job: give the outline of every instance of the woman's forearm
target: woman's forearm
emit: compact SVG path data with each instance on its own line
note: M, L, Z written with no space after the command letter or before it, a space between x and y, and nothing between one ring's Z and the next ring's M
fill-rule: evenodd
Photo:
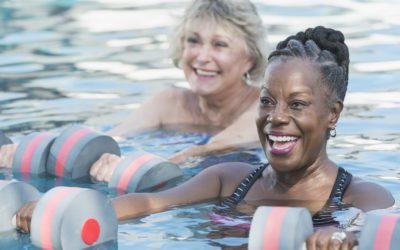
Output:
M188 204L208 200L219 198L221 195L221 190L223 189L221 181L221 169L227 166L221 165L207 168L198 174L185 182L177 186L170 189L155 193L133 193L117 197L111 200L118 220L124 220L149 214L163 211L172 206Z
M155 211L157 207L152 207L152 204L150 200L151 194L147 193L133 193L131 194L123 195L112 199L112 203L118 220L120 221L145 215L149 214Z

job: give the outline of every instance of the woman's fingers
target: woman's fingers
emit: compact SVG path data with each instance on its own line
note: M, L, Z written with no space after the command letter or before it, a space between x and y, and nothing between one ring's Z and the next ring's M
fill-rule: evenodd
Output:
M34 209L36 206L37 202L36 201L34 202L30 202L21 207L18 211L16 215L16 225L19 230L26 233L30 232L30 227L32 216Z
M316 250L316 244L317 246L316 242L318 238L319 233L318 231L316 232L309 237L306 242L306 249L311 250Z
M180 151L182 152L179 152L169 157L169 158L167 159L173 163L178 164L184 162L187 158L187 157L184 151Z
M15 152L17 148L18 144L5 144L7 145L2 145L0 148L0 167L12 168L13 159Z
M349 250L358 244L358 243L354 234L350 232L345 232L335 227L327 227L318 230L312 235L308 238L306 243L307 249L312 250Z
M187 160L189 157L198 156L204 155L207 150L207 145L196 145L198 146L193 146L177 153L169 157L168 160L172 162L173 163L178 164L187 161Z
M115 169L120 162L122 158L114 154L104 153L92 166L90 170L90 175L94 180L99 181L104 181L108 182L110 179Z

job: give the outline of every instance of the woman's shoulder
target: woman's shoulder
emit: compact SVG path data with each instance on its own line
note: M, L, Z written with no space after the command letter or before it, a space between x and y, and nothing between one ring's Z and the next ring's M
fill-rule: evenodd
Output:
M179 107L186 107L185 110L188 105L193 105L193 103L197 103L196 100L197 100L195 94L190 90L182 87L178 87L172 86L161 90L154 95L152 97L150 101L150 102L159 104L162 103L164 109L169 109L170 111L171 107L175 109Z
M214 175L218 176L221 184L221 189L220 193L222 197L229 196L233 193L237 186L251 173L256 169L256 166L247 163L239 162L225 162L208 167L206 170L212 171Z
M159 91L155 96L158 96L166 99L170 99L176 101L176 98L181 99L188 97L194 96L194 93L189 89L181 87L174 86L170 86L172 87L165 88Z
M217 171L216 172L220 178L223 183L232 183L236 186L238 184L251 173L256 169L256 166L247 163L241 162L223 162L225 163L220 163L212 166L209 168L213 168L213 171Z
M391 193L387 189L382 186L378 184L373 182L367 181L359 177L353 177L351 182L347 190L344 198L346 203L350 203L359 208L365 211L376 209L387 208L394 204L394 199Z
M221 163L211 166L217 169L222 172L226 173L241 174L246 174L251 172L257 167L248 163L242 162L224 162L222 163Z

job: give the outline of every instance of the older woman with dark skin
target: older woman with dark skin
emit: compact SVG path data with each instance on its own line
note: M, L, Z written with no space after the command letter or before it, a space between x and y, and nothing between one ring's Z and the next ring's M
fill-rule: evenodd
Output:
M250 204L261 205L300 206L308 208L313 215L314 225L329 225L333 220L321 215L333 209L341 210L343 206L353 206L365 211L390 207L395 203L391 194L381 186L355 177L329 159L326 148L329 137L335 135L335 127L343 107L343 103L347 87L349 56L342 32L322 27L317 27L297 34L278 44L277 49L271 53L261 90L258 107L258 116L256 122L259 138L269 163L257 168L243 163L224 163L207 168L188 181L174 188L156 193L134 193L114 198L113 203L118 219L122 220L167 209L172 205L185 204L221 198L225 204L232 205ZM343 230L333 226L319 227L307 241L307 249L350 249L358 243L352 232L345 232L346 238L339 240L332 235ZM18 224L27 229L31 205L21 210L17 218Z
M215 134L206 144L190 147L171 156L169 160L178 163L185 161L188 157L204 155L214 152L224 151L248 146L259 147L255 125L249 124L248 120L253 120L256 114L258 97L260 90L258 84L262 78L266 62L264 31L261 20L254 5L249 0L195 0L188 5L181 21L177 26L171 37L170 46L172 60L176 66L182 68L190 88L186 89L176 87L167 89L156 94L145 102L124 121L107 132L112 136L128 136L145 130L162 128L179 129L183 126L194 131L201 129ZM93 178L102 181L108 181L121 158L111 154L104 154L92 167L90 173ZM0 152L0 166L11 167L12 155L16 148L16 144L4 145Z

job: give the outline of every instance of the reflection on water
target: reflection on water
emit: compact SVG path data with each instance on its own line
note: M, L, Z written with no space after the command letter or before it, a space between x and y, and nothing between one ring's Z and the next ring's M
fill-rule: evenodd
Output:
M74 123L83 123L104 131L125 117L146 98L157 90L171 85L186 86L182 72L174 68L167 58L168 33L188 0L41 0L33 1L0 1L0 126L17 142L24 134L38 130L61 130L64 126ZM397 15L400 4L397 0L379 1L345 0L339 1L255 0L267 31L270 48L288 35L311 26L321 25L330 26L344 31L351 51L350 79L345 109L337 128L339 136L329 141L329 152L333 159L354 174L379 183L391 190L395 197L396 204L400 206L400 192L398 185L400 178L400 127L399 112L400 89L398 82L400 75L400 20ZM172 248L213 248L241 246L246 243L246 237L237 237L234 233L215 239L206 218L188 219L202 213L202 208L196 206L147 217L151 224L123 224L120 229L119 249L130 248L133 238L139 242L142 236L147 233L153 237L154 241L142 240L142 245L151 248L163 247ZM138 147L166 156L190 145L204 143L210 135L199 133L173 133L162 131L120 141L124 153L128 153ZM240 160L255 163L264 159L260 150L251 150L203 159L192 159L184 165L187 176L194 175L204 167L225 160ZM189 215L177 223L166 220L175 213ZM13 178L8 172L1 170L0 178L5 179ZM105 189L103 185L93 184L94 188ZM160 235L160 231L166 232L164 236Z

